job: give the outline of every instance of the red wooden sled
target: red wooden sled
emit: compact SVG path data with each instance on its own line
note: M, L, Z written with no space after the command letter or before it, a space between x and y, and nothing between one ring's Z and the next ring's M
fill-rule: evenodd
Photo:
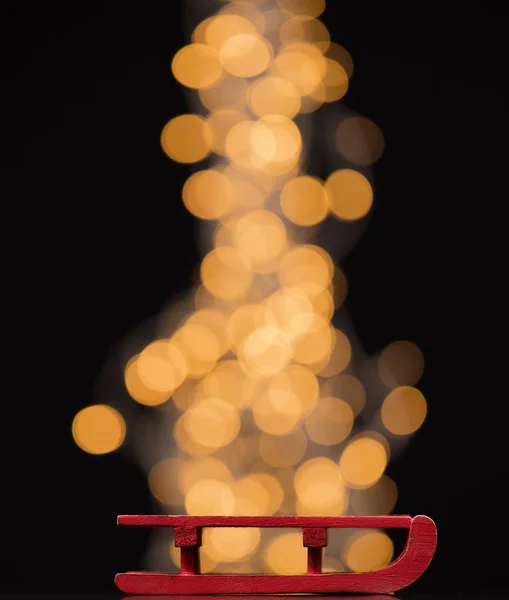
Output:
M175 546L181 549L181 574L146 572L132 572L117 574L115 578L116 586L123 592L131 594L156 595L251 594L346 593L384 594L397 591L413 583L423 574L430 563L436 549L437 535L435 523L428 516L371 516L311 517L289 516L254 517L215 517L126 515L118 517L117 524L122 526L143 527L172 527L175 532ZM199 559L199 548L201 544L201 532L204 527L270 527L303 529L303 546L308 547L308 566L306 575L234 574L200 574ZM322 573L322 550L327 544L327 532L328 528L391 528L410 529L405 549L398 559L386 567L369 573Z

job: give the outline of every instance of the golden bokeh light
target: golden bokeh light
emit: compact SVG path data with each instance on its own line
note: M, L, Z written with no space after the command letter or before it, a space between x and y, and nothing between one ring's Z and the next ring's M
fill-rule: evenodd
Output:
M301 101L300 96L296 88L288 81L282 78L270 76L257 79L252 85L249 94L249 106L252 112L259 117L263 117L269 115L281 115L292 119L299 111L301 106Z
M240 430L240 417L237 409L226 401L218 398L208 398L199 401L189 409L184 425L189 438L203 446L215 449L226 446L236 438Z
M332 42L329 46L326 52L326 56L331 59L340 64L343 68L347 74L350 79L353 75L354 69L354 63L352 58L349 52L342 46L336 43Z
M381 379L387 387L393 389L399 386L413 386L419 381L424 371L424 357L417 345L409 341L399 341L389 344L382 352L378 361L378 372Z
M184 495L197 483L203 479L211 479L228 484L233 483L233 477L231 471L225 463L216 457L212 456L205 456L193 458L185 461L180 461L178 471L175 472L172 477L166 477L166 479L175 489L175 482L178 482L178 488Z
M297 288L287 288L276 292L270 295L263 303L263 317L268 326L277 328L291 340L293 340L309 331L312 325L314 316L314 305L312 300L304 293Z
M244 121L248 120L246 114L241 110L234 108L222 108L211 112L207 119L207 122L211 129L213 136L212 150L219 155L226 155L226 150L225 141L230 130L235 126ZM214 200L211 199L209 203L214 204Z
M339 468L331 459L324 457L318 457L310 459L302 464L296 472L294 480L294 486L298 501L306 506L306 510L314 512L326 509L332 505L343 504L346 493L346 488Z
M110 453L118 449L123 444L126 434L126 425L124 419L120 413L112 407L107 405L100 404L87 407L78 412L75 416L72 423L72 435L75 442L82 450L90 454L101 455Z
M346 563L351 570L358 573L365 572L376 571L386 566L391 562L394 552L394 547L392 541L385 533L378 531L360 531L351 536L347 543L345 550Z
M239 110L245 107L247 104L249 85L245 80L226 73L216 84L207 88L199 90L199 97L202 103L208 110L212 111L229 108Z
M322 103L339 101L346 94L348 90L349 81L348 76L341 64L329 58L326 58L326 67L325 74L321 82L311 94L313 98Z
M341 169L331 174L327 179L325 183L325 188L328 195L331 212L338 218L344 221L352 221L360 219L367 215L371 208L373 203L373 190L371 185L367 178L359 172L349 169Z
M323 54L327 51L331 43L329 31L325 25L317 19L303 20L296 18L290 18L281 25L280 32L280 39L283 46L297 42L306 42L314 44Z
M255 330L247 336L239 350L239 360L242 367L248 375L254 378L262 377L263 378L272 376L282 371L289 363L292 357L292 348L290 343L286 336L276 329L271 327L263 327Z
M424 422L427 412L427 404L424 395L417 389L410 386L402 386L391 391L386 397L382 405L381 417L384 425L388 431L396 435L408 435L418 430Z
M396 504L398 496L398 490L395 482L389 477L385 475L373 486L363 490L352 490L350 496L350 504L355 514L364 516L367 515L385 515L390 513L394 508Z
M238 298L245 294L251 282L252 276L251 272L246 263L242 261L237 250L229 247L221 247L213 250L203 259L200 271L202 281L206 289L214 296L220 299L227 300L233 300Z
M301 416L304 417L311 413L315 408L318 400L319 390L319 384L316 376L310 369L302 365L291 364L288 367L272 377L269 383L269 392L277 395L279 391L289 392L297 398L299 402Z
M260 455L265 462L272 467L279 468L283 468L292 466L298 463L304 456L307 446L307 437L301 430L297 430L285 436L276 436L264 434L260 437L259 448Z
M187 431L186 424L189 414L188 412L184 412L175 422L173 430L173 437L178 448L184 453L192 457L203 457L212 454L216 449L201 444L190 437Z
M230 37L221 45L219 52L219 56L224 69L229 73L238 77L248 78L256 76L266 71L272 59L273 53L272 47L266 39L257 33L238 33Z
M370 165L376 162L382 156L385 146L384 136L380 128L370 120L364 117L356 117L345 118L339 125L336 132L336 144L339 151L342 156L351 162L357 165L362 166Z
M315 225L321 222L327 217L329 210L328 198L322 181L318 178L307 176L302 176L291 180L286 184L281 191L280 198L281 209L285 217L294 224L302 226L310 226Z
M237 360L226 360L219 363L214 371L208 375L203 380L203 395L214 398L220 398L238 409L242 409L251 405L254 400L254 396L256 389L254 382L247 376L240 366Z
M173 59L171 67L175 79L184 86L194 89L200 89L209 87L216 83L222 76L223 70L219 56L217 51L205 44L192 43L179 50Z
M310 245L302 245L296 247L287 253L281 263L279 274L279 279L282 287L298 288L303 292L311 296L318 294L328 287L331 282L334 271L334 267L331 258L326 251L318 246Z
M233 514L235 507L235 498L230 485L221 481L207 478L198 481L189 489L185 496L185 507L188 515L197 516L227 516Z
M299 128L290 118L280 115L267 115L254 123L250 135L250 140L254 154L258 160L258 164L263 165L270 173L277 175L288 173L298 162L302 147L302 140Z
M179 347L169 340L158 340L148 345L140 354L136 362L136 367L140 381L145 386L155 392L165 393L169 394L180 385L184 381L188 374L188 362L185 356Z
M322 377L332 377L339 374L347 368L350 363L352 355L352 348L349 340L345 333L336 329L334 337L334 345L326 363L324 367L320 369L318 374Z
M265 323L264 318L264 310L257 304L244 304L234 311L229 318L226 327L226 335L233 350L237 352L246 338L257 329L263 327Z
M352 375L345 374L341 374L327 379L321 389L322 396L336 396L348 402L355 416L360 415L366 404L366 390L363 384L359 379Z
M263 516L269 514L270 496L266 487L257 479L252 476L248 476L236 481L232 487L235 496L236 502L235 514L241 516Z
M197 115L188 114L176 117L169 121L164 128L161 135L161 144L164 151L172 160L182 163L191 163L198 162L206 158L211 152L213 141L213 133L209 126L203 118Z
M263 561L267 569L275 574L288 575L300 575L306 573L307 569L307 550L302 543L302 533L298 532L282 533L270 540L265 549L263 556Z
M285 226L279 217L264 208L249 212L237 221L233 234L233 240L243 261L256 271L265 272L268 264L269 272L276 269L269 264L280 255L285 248L287 239Z
M376 483L382 476L387 465L388 456L383 444L371 437L362 437L350 441L342 453L339 462L339 467L342 475L348 486L354 489L362 489L370 487Z
M257 8L256 4L263 4L259 1L255 2L251 0L236 0L227 4L219 10L218 14L237 15L245 19L255 26L257 31L262 34L264 33L266 24L265 19L265 12Z
M150 471L148 477L148 482L149 488L153 496L161 503L168 506L179 506L183 504L183 495L175 483L179 479L180 471L185 462L179 459L170 457L157 462Z
M157 391L150 388L145 385L140 378L137 363L139 354L131 358L125 367L124 376L124 380L126 388L129 394L134 400L140 404L148 406L156 406L164 404L170 397L171 391Z
M276 388L260 394L255 401L253 407L253 416L256 426L263 432L275 436L288 434L296 428L301 419L302 411L298 396L290 390L281 388Z
M191 214L201 219L208 220L216 220L221 218L228 214L233 204L233 190L228 178L218 170L214 169L206 169L195 173L189 177L184 186L182 193L184 204Z
M272 515L278 512L284 500L285 493L282 485L277 478L270 474L262 472L263 473L256 473L250 476L250 479L257 482L265 488L268 498L268 504L265 509L265 515Z
M229 343L225 331L228 320L228 313L223 310L215 308L205 308L192 313L190 317L186 320L187 324L199 325L209 330L215 337L219 345L219 351L221 355L227 352L229 348Z
M203 552L214 561L221 563L234 563L247 558L255 552L260 544L261 534L259 528L235 528L215 528L205 529L203 535Z
M305 42L295 42L285 46L281 49L271 65L271 74L285 79L292 83L302 96L311 94L316 90L323 80L327 72L327 63L325 58L318 48L313 44Z
M175 332L171 339L172 343L179 349L186 358L187 366L187 376L191 378L198 378L210 372L214 367L221 356L221 344L217 335L208 327L198 323L187 322Z
M223 14L212 17L208 22L204 32L204 37L206 44L218 52L224 44L233 37L240 34L257 34L256 28L250 20L238 14Z
M310 438L315 442L323 446L332 446L340 443L346 439L352 430L354 417L353 412L348 403L338 398L330 397L324 397L319 399L317 406L312 414L307 417L305 423L306 430Z
M323 362L327 365L334 347L336 334L333 326L325 319L315 314L306 320L307 330L294 341L294 345L293 360L309 367ZM319 372L322 370L322 365L320 364Z
M278 7L285 13L293 17L304 20L316 18L324 12L325 8L325 0L277 0Z

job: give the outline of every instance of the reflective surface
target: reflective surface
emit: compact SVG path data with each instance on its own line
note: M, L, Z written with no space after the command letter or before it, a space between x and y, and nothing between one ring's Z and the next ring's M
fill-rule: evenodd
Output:
M130 596L118 594L18 594L0 594L0 600L132 600L205 600L209 599L218 600L234 600L258 598L262 600L281 600L285 596L272 596L268 595L256 596L172 596L168 595L152 596ZM487 591L481 590L474 592L460 592L414 593L405 591L392 595L315 595L322 600L450 600L454 599L471 600L506 600L509 596L509 588L504 589ZM291 598L308 598L314 595L292 595Z

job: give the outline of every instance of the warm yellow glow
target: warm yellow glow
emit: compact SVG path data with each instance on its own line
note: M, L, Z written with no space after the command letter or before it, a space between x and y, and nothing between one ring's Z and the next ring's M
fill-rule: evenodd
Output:
M192 163L200 161L207 157L211 151L213 140L213 135L209 126L203 118L197 115L188 114L176 117L169 121L164 128L161 135L161 144L164 151L172 160L182 163Z
M354 69L354 65L353 60L351 56L347 50L342 46L334 42L329 45L326 54L327 57L339 63L343 68L347 74L350 79L353 75Z
M302 147L302 140L299 128L291 119L280 115L268 115L255 122L251 130L250 139L254 155L258 160L258 164L262 165L273 174L281 174L288 173L298 163Z
M419 381L424 371L424 358L422 353L418 347L413 343L408 341L398 341L390 344L383 350L378 361L378 372L384 384L391 389L401 386L413 386Z
M136 366L140 380L143 385L156 392L165 393L170 393L182 383L188 374L188 364L186 358L181 350L174 343L167 340L159 340L148 345L140 354L136 362Z
M341 155L354 164L362 166L374 164L381 157L384 151L385 143L383 134L380 128L370 120L364 117L351 117L342 121L338 127L336 134L336 144Z
M318 400L319 388L319 384L317 379L313 372L305 366L292 364L282 371L271 378L269 385L269 390L271 394L277 395L280 391L289 393L298 399L300 408L299 410L301 417L305 417L315 409Z
M322 396L332 395L340 398L348 402L355 416L359 415L365 407L366 401L366 391L362 382L354 376L345 374L340 374L326 380L321 389Z
M329 289L326 289L311 298L314 312L322 318L330 321L332 318L336 309L334 302L333 294L331 290L333 286L329 286ZM338 336L338 330L336 330L336 339ZM338 343L337 338L335 347L335 349Z
M282 11L291 16L304 20L316 18L324 12L325 8L325 0L277 0L277 4Z
M137 366L139 354L132 357L125 367L124 378L126 388L130 396L138 403L149 406L157 406L163 404L169 399L171 392L169 391L156 391L146 386L141 380Z
M310 95L304 95L301 100L301 105L300 114L309 114L315 112L324 104Z
M205 42L212 48L219 51L225 42L239 34L257 34L256 27L247 19L237 14L220 14L210 19L204 32Z
M396 484L392 479L384 475L375 485L367 489L361 490L352 490L350 497L350 504L356 515L382 515L389 514L395 507L398 496L398 492Z
M212 528L204 530L203 537L203 551L214 561L225 563L234 563L247 558L253 554L257 549L260 542L261 534L259 528Z
M262 73L267 69L272 59L273 53L272 47L266 39L257 33L238 33L230 37L221 45L219 52L219 57L224 69L229 73L238 77L242 77L246 78L253 77Z
M237 409L227 402L218 398L208 398L199 401L189 409L184 425L189 438L203 446L216 449L226 446L236 438L240 430L240 417Z
M265 433L272 435L286 435L295 429L301 418L302 411L298 396L290 390L277 388L260 394L253 405L253 414L254 420L259 429Z
M275 514L280 508L284 500L285 493L282 485L275 476L265 473L256 473L250 476L251 480L256 482L263 486L267 493L268 500L268 504L265 508L264 514L269 516Z
M205 396L222 399L238 409L246 408L252 404L256 389L253 382L242 369L237 360L227 360L219 363L215 370L204 378L203 383L203 392Z
M244 79L225 73L223 77L213 86L199 90L199 96L202 103L208 110L212 111L226 108L241 109L246 106L249 86Z
M383 423L387 430L396 435L408 435L416 431L421 427L426 417L427 411L427 404L424 396L418 389L408 386L403 386L395 389L390 392L385 399L382 406L381 416Z
M235 248L225 247L221 247L213 250L205 256L202 262L200 272L202 281L207 290L214 296L220 299L227 300L233 300L238 298L245 294L251 282L252 275L250 270L240 257L238 252Z
M341 561L336 558L329 556L324 556L322 564L322 573L333 573L344 572L345 570L344 566Z
M314 316L314 306L312 300L304 293L297 288L288 288L278 291L270 295L263 303L263 314L265 321L268 326L277 328L291 340L293 340L309 331L312 325Z
M347 514L348 509L348 494L344 493L330 498L320 498L318 502L310 496L306 500L298 499L296 503L295 510L297 515L306 516L335 516Z
M214 111L208 116L207 121L213 134L212 150L216 153L222 155L226 155L226 150L225 141L229 132L230 132L233 127L242 122L248 120L248 118L244 112L238 109L232 108L222 108Z
M293 360L308 366L323 362L327 364L330 358L335 342L335 331L330 322L315 314L311 318L307 320L307 331L298 337L294 342L294 347ZM323 370L320 363L320 371Z
M228 321L228 313L222 310L215 308L208 308L206 309L198 310L189 317L186 322L188 324L200 325L212 332L212 333L218 341L221 355L227 352L229 348L229 342L225 333L225 328Z
M184 494L188 492L195 484L204 479L211 479L228 484L232 484L233 478L230 470L226 464L216 457L210 456L204 456L190 459L185 461L180 461L178 471L172 476L166 476L167 485L175 489L175 483L178 482L178 489Z
M347 368L350 363L352 355L352 348L348 338L342 331L335 329L334 346L326 364L318 373L322 377L332 377L339 374Z
M218 52L214 49L204 44L192 43L180 49L173 59L171 67L175 79L184 86L195 89L205 88L209 87L218 81L223 73L223 69L221 63Z
M348 87L348 76L341 64L329 58L326 58L326 71L321 83L311 95L320 102L335 102L341 99L347 93Z
M307 549L302 546L302 532L291 532L278 535L269 541L262 557L265 567L273 573L285 575L300 575L306 573L307 569Z
M281 208L284 215L292 222L298 225L305 226L310 226L315 225L323 221L328 215L329 208L327 195L322 181L314 177L302 176L291 180L281 189L280 200Z
M280 115L292 118L299 112L301 104L300 96L296 88L288 81L280 77L266 76L255 81L250 88L249 97L249 107L256 116L263 117L269 115Z
M212 169L207 169L195 173L189 177L184 186L182 194L184 204L191 214L199 218L207 220L216 220L221 218L228 214L232 206L233 200L233 191L229 179L218 170Z
M235 0L235 1L227 4L220 10L218 14L222 15L224 14L237 15L245 19L255 26L259 33L264 33L265 29L265 16L263 12L254 5L257 4L261 4L261 1L254 2L251 0Z
M237 221L233 234L233 240L243 261L256 271L263 272L270 272L276 269L269 264L268 271L265 267L281 254L286 246L286 229L280 218L268 210L260 209L247 213Z
M393 543L385 533L378 531L358 531L347 542L345 550L346 563L351 570L355 572L365 572L376 571L386 566L391 562L394 551Z
M298 463L303 457L306 451L307 445L307 439L305 434L301 430L297 430L285 436L276 436L264 434L260 437L259 448L260 456L269 466L277 468L283 468L292 466Z
M290 362L292 355L292 348L290 343L286 336L276 329L271 327L263 327L255 330L247 336L239 350L239 360L242 367L248 375L254 378L263 377L269 377L278 373L284 369Z
M212 479L206 478L197 482L190 488L185 497L185 507L188 515L199 516L225 516L233 514L235 507L235 499L231 487L226 483Z
M346 494L346 490L342 475L336 463L325 457L317 457L307 461L300 466L295 475L294 482L295 491L298 501L304 504L311 511L323 509L335 504L339 503L343 504L343 500Z
M228 320L226 328L226 334L232 349L237 352L246 338L257 329L263 327L264 323L264 313L262 308L256 304L247 304L240 307L232 313Z
M236 500L235 514L241 516L262 516L268 514L270 499L269 493L264 485L259 481L251 476L248 476L236 481L232 487Z
M265 164L261 158L255 154L251 138L254 122L250 121L246 121L238 124L230 130L225 141L225 152L230 161L238 168L247 171L255 169L261 169Z
M174 345L182 352L186 359L187 363L187 376L193 378L201 377L212 370L219 359L221 355L221 345L217 335L207 327L197 323L188 322L175 332L171 339Z
M148 478L148 482L149 488L153 496L160 502L168 506L178 506L183 504L183 497L181 492L175 484L179 477L184 461L176 458L167 458L156 463L149 473Z
M286 45L282 48L276 57L271 67L271 73L272 75L281 77L291 82L299 92L303 96L313 93L318 87L327 73L327 65L326 60L318 48L313 44L305 42L297 42Z
M305 422L306 430L310 438L317 443L324 446L332 446L340 443L346 439L352 430L354 417L353 412L347 402L338 398L330 397L319 398L317 406L312 414L307 417Z
M200 572L204 574L213 572L217 566L217 562L208 556L206 552L202 552L203 548L200 548ZM175 547L174 543L172 543L169 550L170 557L174 565L180 569L181 563L181 552L180 548Z
M303 292L311 296L318 294L328 287L331 282L334 271L334 267L331 258L326 251L317 246L309 245L302 245L296 247L287 254L282 261L279 273L279 279L282 287L298 288Z
M259 180L253 181L239 173L235 168L230 166L224 169L224 173L229 177L233 190L233 194L235 203L235 208L242 212L246 210L251 210L262 207L267 193L261 188Z
M334 271L334 274L332 283L332 287L334 302L336 309L342 306L346 299L348 294L348 282L344 273L337 266Z
M325 186L329 199L330 207L333 214L340 219L346 221L352 221L360 219L367 215L371 208L373 203L373 190L371 185L367 178L360 173L350 169L341 169L331 174L326 181Z
M316 19L304 20L296 18L291 18L282 24L280 31L280 39L282 44L286 45L297 42L306 42L314 44L324 54L329 47L331 42L329 32L326 26L320 21Z
M187 432L186 423L189 413L185 412L177 419L174 426L173 433L175 441L180 450L186 454L193 457L201 457L206 456L214 452L216 449L202 445L191 438Z
M350 442L342 452L339 463L339 467L345 481L351 488L358 489L368 488L375 484L382 476L387 464L388 457L385 449L382 443L370 437L361 437Z
M111 406L105 405L93 405L83 409L77 413L72 422L72 435L75 442L81 449L90 454L100 455L109 453L115 451L123 444L126 433L126 424L121 414Z

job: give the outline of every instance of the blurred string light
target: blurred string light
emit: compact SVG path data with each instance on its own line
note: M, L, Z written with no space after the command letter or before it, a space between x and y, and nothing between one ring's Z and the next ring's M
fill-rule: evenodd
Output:
M156 448L147 474L149 490L164 511L197 515L300 515L389 514L399 497L396 483L385 474L393 440L416 432L426 418L427 402L417 387L425 365L419 347L408 341L394 342L382 351L376 363L382 430L362 431L357 420L368 402L366 387L355 371L356 350L348 333L331 322L348 295L347 278L319 242L319 225L329 218L351 223L367 217L374 203L374 191L364 169L382 157L385 144L381 128L365 117L342 118L334 133L337 158L342 165L321 180L304 172L307 141L302 123L323 105L340 101L348 91L355 65L347 50L333 41L321 17L326 0L234 0L221 2L217 11L197 24L187 45L176 53L170 65L177 82L194 92L200 114L184 114L170 119L161 132L161 148L172 161L197 166L182 187L182 203L191 214L212 226L212 244L200 264L198 282L190 297L193 309L179 319L170 336L152 341L126 362L124 374L126 388L133 401L156 412L154 436L144 435L137 444ZM205 531L201 555L203 572L241 571L298 574L306 572L306 554L299 532L215 529ZM384 531L360 531L332 536L324 558L324 570L370 571L391 562L395 548ZM77 446L91 454L111 453L123 444L126 429L123 417L112 407L101 405L84 408L73 420L72 433ZM168 540L165 551L177 568L180 554Z

